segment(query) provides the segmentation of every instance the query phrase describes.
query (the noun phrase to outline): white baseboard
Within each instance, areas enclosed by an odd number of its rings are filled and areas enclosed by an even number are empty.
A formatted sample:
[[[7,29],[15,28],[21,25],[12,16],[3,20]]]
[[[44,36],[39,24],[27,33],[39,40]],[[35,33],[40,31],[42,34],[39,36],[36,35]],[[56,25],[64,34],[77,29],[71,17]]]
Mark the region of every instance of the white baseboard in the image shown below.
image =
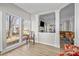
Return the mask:
[[[41,42],[36,42],[39,43],[51,46],[58,48],[59,48],[61,47],[54,44],[52,44]]]

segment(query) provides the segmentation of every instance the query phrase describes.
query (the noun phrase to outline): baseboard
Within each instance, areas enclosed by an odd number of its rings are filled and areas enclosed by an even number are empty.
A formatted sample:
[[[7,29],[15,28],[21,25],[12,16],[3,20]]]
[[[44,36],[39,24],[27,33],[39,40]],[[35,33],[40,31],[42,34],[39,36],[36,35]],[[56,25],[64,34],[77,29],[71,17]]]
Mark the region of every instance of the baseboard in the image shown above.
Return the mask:
[[[58,48],[60,48],[60,46],[58,46],[51,44],[46,43],[42,42],[36,42],[39,43],[51,46]]]

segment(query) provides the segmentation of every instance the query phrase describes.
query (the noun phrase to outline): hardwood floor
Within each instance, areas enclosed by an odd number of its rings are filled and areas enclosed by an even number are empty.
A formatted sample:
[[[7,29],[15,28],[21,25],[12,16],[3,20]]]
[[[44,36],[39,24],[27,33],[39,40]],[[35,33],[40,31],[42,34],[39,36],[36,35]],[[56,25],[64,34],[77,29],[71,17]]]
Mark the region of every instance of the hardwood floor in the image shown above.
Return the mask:
[[[60,52],[59,48],[57,48],[50,46],[38,43],[37,43],[34,45],[30,44],[30,46],[24,45],[18,48],[8,52],[2,55],[3,56],[52,56],[58,54]]]

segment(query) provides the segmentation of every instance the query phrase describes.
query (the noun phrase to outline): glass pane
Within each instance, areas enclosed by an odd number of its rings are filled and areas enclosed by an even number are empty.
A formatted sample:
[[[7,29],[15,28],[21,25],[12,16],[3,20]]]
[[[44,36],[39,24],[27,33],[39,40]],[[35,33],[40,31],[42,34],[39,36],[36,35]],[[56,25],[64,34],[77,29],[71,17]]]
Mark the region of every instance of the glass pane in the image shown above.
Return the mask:
[[[16,16],[6,15],[6,37],[7,41],[5,42],[7,42],[7,46],[9,46],[19,42],[20,36],[20,17]]]
[[[23,20],[22,25],[22,41],[25,41],[28,37],[30,33],[30,20]]]

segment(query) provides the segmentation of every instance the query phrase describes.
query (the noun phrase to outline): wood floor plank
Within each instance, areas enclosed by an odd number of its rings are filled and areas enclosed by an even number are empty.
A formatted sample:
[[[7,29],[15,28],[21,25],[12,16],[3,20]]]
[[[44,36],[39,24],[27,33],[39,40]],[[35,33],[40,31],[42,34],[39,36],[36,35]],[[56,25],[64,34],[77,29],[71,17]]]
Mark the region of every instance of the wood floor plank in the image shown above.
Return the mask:
[[[54,47],[42,44],[38,43],[37,43],[34,45],[30,44],[29,48],[27,45],[24,45],[18,48],[4,54],[1,56],[52,56],[58,53],[59,53],[60,49],[59,51],[59,48]]]

